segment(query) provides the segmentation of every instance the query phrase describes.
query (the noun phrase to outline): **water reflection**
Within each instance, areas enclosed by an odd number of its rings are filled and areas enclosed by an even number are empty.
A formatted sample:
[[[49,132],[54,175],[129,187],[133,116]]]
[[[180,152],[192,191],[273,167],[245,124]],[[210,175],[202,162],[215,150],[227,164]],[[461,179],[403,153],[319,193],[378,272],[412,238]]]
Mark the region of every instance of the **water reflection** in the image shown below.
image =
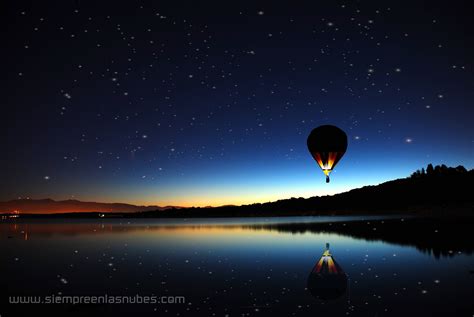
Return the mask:
[[[309,275],[307,283],[307,287],[312,296],[318,299],[325,300],[333,300],[341,298],[346,292],[348,280],[347,275],[333,257],[329,249],[329,243],[326,243],[326,249],[320,259],[319,259]]]
[[[267,219],[253,223],[247,220],[240,222],[233,220],[214,220],[216,223],[180,220],[149,220],[145,222],[141,220],[122,220],[118,219],[100,220],[56,221],[50,222],[34,220],[30,222],[14,221],[0,222],[0,233],[3,237],[27,240],[41,237],[45,238],[57,235],[69,236],[134,233],[157,235],[163,234],[180,236],[191,235],[209,236],[216,235],[232,236],[240,232],[247,233],[260,231],[296,234],[317,233],[329,233],[344,237],[348,237],[370,241],[381,241],[402,246],[411,246],[438,259],[442,257],[450,257],[461,254],[472,254],[474,250],[474,240],[469,236],[474,224],[473,218],[456,219],[450,218],[406,218],[390,219],[384,218],[380,219],[374,218],[366,220],[346,218],[323,222],[310,222],[311,217],[302,217],[298,219],[291,218],[286,222],[282,220],[272,221]]]
[[[310,223],[284,223],[261,225],[254,225],[248,227],[258,230],[274,230],[278,232],[283,232],[295,234],[314,233],[333,233],[343,236],[370,241],[381,241],[402,246],[411,246],[424,253],[432,255],[437,259],[444,257],[451,257],[461,254],[472,254],[474,251],[474,241],[471,236],[471,232],[474,227],[474,217],[453,218],[449,217],[431,218],[402,217],[398,219],[390,219],[362,221],[362,220],[338,222]]]
[[[139,313],[175,316],[249,316],[258,315],[309,316],[329,314],[336,316],[349,314],[353,316],[452,315],[454,309],[466,315],[472,316],[473,274],[468,273],[474,268],[474,256],[466,254],[474,247],[469,234],[473,225],[468,219],[459,222],[422,219],[349,219],[331,218],[319,223],[309,217],[276,221],[230,220],[152,220],[118,219],[51,221],[34,221],[20,220],[0,222],[0,248],[2,252],[0,290],[8,290],[0,299],[1,314],[12,311],[11,315],[24,315],[30,311],[36,314],[42,309],[45,313],[58,312],[105,316],[130,315]],[[101,295],[105,294],[124,295],[184,295],[190,304],[169,306],[149,305],[57,306],[7,305],[6,294],[21,295]],[[424,247],[448,256],[437,259],[421,251]],[[324,244],[329,241],[332,246],[321,255]],[[338,272],[346,272],[348,276],[332,275]]]

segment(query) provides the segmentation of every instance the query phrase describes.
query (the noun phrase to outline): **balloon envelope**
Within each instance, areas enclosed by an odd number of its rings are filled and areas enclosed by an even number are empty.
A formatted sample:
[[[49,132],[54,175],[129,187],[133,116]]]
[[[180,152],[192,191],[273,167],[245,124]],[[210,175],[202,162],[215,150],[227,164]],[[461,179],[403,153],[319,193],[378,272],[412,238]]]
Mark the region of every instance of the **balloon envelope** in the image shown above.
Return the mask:
[[[329,175],[346,151],[348,143],[346,133],[338,127],[330,125],[324,125],[313,129],[308,137],[307,142],[308,149],[314,159],[320,167],[326,176],[326,182],[329,182]]]

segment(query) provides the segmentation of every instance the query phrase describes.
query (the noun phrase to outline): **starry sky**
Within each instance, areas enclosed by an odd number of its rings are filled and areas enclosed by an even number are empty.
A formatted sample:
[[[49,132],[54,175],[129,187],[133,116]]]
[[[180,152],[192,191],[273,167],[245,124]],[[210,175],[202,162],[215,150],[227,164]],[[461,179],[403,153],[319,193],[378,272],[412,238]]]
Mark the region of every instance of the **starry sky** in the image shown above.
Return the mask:
[[[473,71],[474,27],[467,2],[455,1],[311,1],[298,5],[236,1],[219,3],[166,1],[80,1],[34,2],[11,1],[1,10],[2,54],[2,97],[0,175],[0,200],[30,197],[164,205],[197,206],[252,203],[287,198],[331,194],[366,185],[406,176],[429,163],[474,168],[474,75]],[[348,149],[326,185],[323,174],[308,152],[305,139],[313,128],[323,124],[333,124],[345,130],[349,139]]]

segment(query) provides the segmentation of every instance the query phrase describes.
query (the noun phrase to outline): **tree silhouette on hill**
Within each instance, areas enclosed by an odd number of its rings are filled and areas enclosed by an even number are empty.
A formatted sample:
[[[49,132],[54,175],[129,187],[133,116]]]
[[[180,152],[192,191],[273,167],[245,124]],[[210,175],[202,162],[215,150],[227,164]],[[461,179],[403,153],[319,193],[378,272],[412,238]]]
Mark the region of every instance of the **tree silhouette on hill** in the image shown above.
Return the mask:
[[[428,164],[426,171],[427,174],[429,175],[433,175],[434,171],[433,165],[431,164],[432,163]]]
[[[410,177],[413,178],[427,177],[438,176],[443,176],[456,175],[465,173],[469,173],[468,172],[465,167],[460,165],[456,167],[448,167],[444,164],[440,165],[436,165],[433,169],[433,165],[431,163],[427,166],[426,171],[426,173],[424,168],[420,169],[422,170],[417,170],[413,173],[412,173]]]

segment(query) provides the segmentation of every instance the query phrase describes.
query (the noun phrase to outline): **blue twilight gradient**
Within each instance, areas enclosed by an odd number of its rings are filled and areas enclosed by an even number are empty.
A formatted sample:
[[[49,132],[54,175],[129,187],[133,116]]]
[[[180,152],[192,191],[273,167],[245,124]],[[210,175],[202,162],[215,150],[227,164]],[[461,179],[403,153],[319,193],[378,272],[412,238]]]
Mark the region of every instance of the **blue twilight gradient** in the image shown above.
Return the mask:
[[[5,51],[9,61],[5,71],[4,111],[0,123],[8,131],[1,135],[1,200],[19,197],[116,201],[144,204],[207,205],[251,203],[292,197],[330,194],[405,176],[429,163],[474,168],[473,86],[472,58],[474,51],[473,21],[462,7],[443,3],[414,3],[408,8],[395,1],[380,6],[380,2],[342,5],[334,3],[262,7],[239,4],[221,6],[175,7],[170,4],[82,4],[62,3],[51,8],[10,4],[3,20],[14,32],[8,32]],[[325,184],[323,175],[306,150],[306,138],[311,129],[322,124],[334,124],[346,131],[349,138],[348,151],[331,175],[331,184]]]

